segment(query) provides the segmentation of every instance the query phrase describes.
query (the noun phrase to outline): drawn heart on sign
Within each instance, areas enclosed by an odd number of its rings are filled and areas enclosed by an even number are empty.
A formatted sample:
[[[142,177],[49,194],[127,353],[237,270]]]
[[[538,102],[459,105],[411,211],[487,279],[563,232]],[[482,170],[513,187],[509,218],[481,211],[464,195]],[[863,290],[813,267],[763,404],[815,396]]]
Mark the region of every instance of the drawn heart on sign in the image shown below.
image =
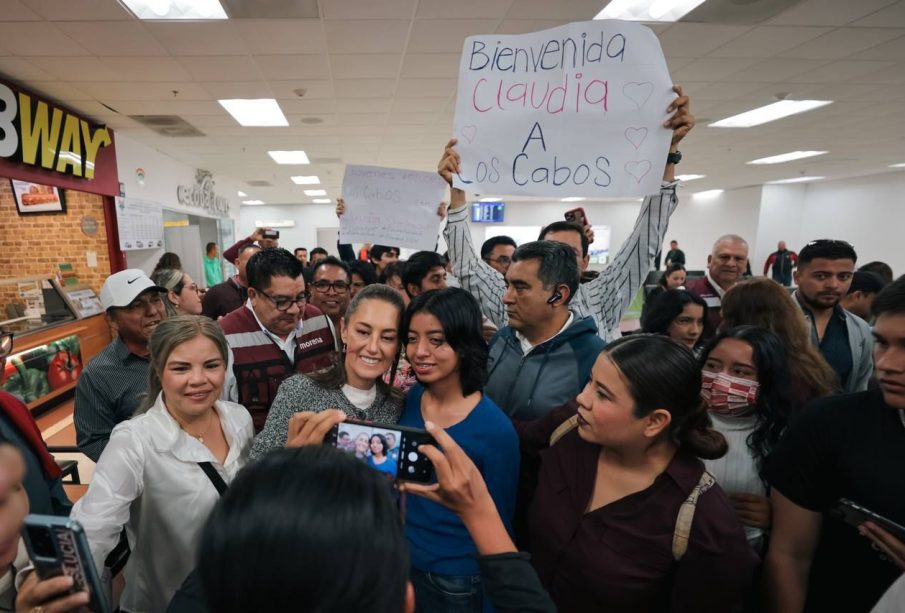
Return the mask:
[[[477,126],[473,125],[467,125],[462,127],[461,134],[469,144],[472,144],[476,136],[477,132]]]
[[[645,127],[638,128],[632,127],[628,127],[624,133],[625,137],[633,146],[637,150],[641,147],[648,134],[648,129]]]
[[[623,90],[624,95],[628,98],[635,104],[637,109],[641,109],[646,104],[653,92],[653,84],[650,82],[629,82],[624,85]]]
[[[630,161],[625,164],[624,168],[627,173],[635,179],[639,185],[645,176],[651,171],[651,162],[647,160],[642,160],[640,161]]]

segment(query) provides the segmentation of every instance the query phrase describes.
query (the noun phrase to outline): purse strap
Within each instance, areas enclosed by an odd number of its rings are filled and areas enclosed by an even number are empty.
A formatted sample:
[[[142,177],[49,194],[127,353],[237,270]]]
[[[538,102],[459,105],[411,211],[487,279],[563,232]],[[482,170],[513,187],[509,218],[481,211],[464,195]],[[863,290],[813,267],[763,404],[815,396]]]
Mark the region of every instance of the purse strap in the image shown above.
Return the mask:
[[[221,497],[224,494],[228,487],[228,486],[219,473],[214,467],[211,462],[198,462],[199,467],[201,468],[214,486]]]

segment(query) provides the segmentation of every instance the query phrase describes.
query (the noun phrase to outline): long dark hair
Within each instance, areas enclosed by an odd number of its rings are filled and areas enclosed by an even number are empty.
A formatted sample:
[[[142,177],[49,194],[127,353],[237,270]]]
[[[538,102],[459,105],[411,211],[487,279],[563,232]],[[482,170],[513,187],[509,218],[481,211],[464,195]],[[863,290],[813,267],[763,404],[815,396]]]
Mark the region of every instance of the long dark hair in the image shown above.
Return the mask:
[[[641,323],[643,332],[668,336],[668,331],[671,324],[683,311],[686,305],[695,304],[703,308],[704,320],[704,328],[700,338],[705,338],[711,333],[709,321],[707,317],[707,306],[704,300],[694,293],[686,290],[674,289],[666,291],[655,297],[649,309],[645,312]]]
[[[724,436],[713,428],[711,419],[701,399],[701,369],[692,352],[681,344],[665,336],[649,334],[637,334],[616,340],[604,349],[604,353],[620,371],[626,383],[635,405],[634,417],[642,418],[659,408],[671,413],[671,420],[666,433],[676,445],[700,458],[715,459],[724,456],[729,447]]]
[[[669,276],[673,273],[679,271],[686,271],[684,265],[680,264],[670,264],[666,269],[664,273],[660,278],[658,282],[659,286],[665,289],[669,289],[667,285],[667,281]]]
[[[769,330],[755,326],[743,325],[722,331],[707,343],[699,362],[703,368],[709,355],[723,339],[736,339],[750,345],[759,383],[759,394],[755,411],[756,419],[756,427],[745,440],[755,459],[759,475],[766,485],[764,474],[766,458],[776,446],[787,425],[794,405],[790,374],[790,368],[782,342],[778,336]]]
[[[202,534],[198,567],[208,608],[219,613],[244,613],[248,611],[373,611],[377,613],[399,613],[404,607],[409,569],[408,549],[400,518],[383,477],[353,456],[326,446],[310,446],[296,449],[277,449],[242,470],[222,497],[209,518]]]
[[[483,391],[488,357],[488,347],[483,337],[481,309],[475,298],[468,292],[460,288],[449,288],[422,293],[414,298],[404,314],[401,327],[401,342],[406,343],[412,318],[416,313],[425,312],[435,316],[441,323],[446,341],[456,353],[459,359],[459,376],[463,395],[467,396],[478,391]]]

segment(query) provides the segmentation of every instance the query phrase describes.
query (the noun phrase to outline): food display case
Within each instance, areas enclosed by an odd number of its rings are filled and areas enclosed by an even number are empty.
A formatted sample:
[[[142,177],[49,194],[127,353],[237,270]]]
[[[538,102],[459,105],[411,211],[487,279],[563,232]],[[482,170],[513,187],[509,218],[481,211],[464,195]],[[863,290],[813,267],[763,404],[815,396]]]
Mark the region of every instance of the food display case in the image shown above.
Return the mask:
[[[96,296],[90,288],[74,286],[61,286],[56,279],[40,277],[23,278],[0,280],[0,297],[6,318],[0,322],[1,330],[14,333],[12,354],[7,357],[5,366],[0,374],[0,388],[19,397],[32,409],[51,405],[53,401],[73,390],[85,364],[111,340],[110,330]]]

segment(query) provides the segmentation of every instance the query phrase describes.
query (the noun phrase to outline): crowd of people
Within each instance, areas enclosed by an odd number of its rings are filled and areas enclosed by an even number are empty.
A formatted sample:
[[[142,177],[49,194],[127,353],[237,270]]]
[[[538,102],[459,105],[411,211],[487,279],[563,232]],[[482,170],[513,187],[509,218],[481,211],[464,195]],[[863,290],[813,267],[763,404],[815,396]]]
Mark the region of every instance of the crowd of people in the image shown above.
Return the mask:
[[[204,294],[171,253],[149,274],[133,268],[111,274],[100,294],[114,338],[85,368],[76,387],[74,420],[79,449],[98,464],[86,494],[71,508],[38,431],[8,437],[17,449],[0,446],[0,550],[9,572],[0,579],[0,604],[36,613],[77,610],[88,601],[65,577],[37,577],[16,538],[29,502],[46,513],[68,515],[84,528],[95,565],[125,579],[118,607],[129,612],[374,611],[702,612],[905,611],[905,492],[893,471],[905,461],[905,276],[895,280],[874,263],[858,271],[855,247],[839,239],[817,239],[790,253],[782,242],[763,268],[773,277],[751,277],[744,232],[717,237],[700,272],[673,240],[655,286],[644,288],[677,205],[674,157],[667,160],[661,191],[644,199],[634,231],[599,275],[589,270],[590,228],[552,219],[532,243],[495,236],[475,250],[467,223],[466,194],[452,185],[460,162],[453,139],[445,147],[437,171],[450,185],[450,203],[440,207],[448,253],[420,251],[401,261],[397,247],[338,245],[336,258],[322,248],[283,250],[276,235],[259,229],[222,253],[238,272],[227,279],[218,276],[218,245],[206,246]],[[434,466],[430,484],[405,481],[395,426],[426,430],[437,443],[417,448]],[[679,87],[668,110],[672,153],[694,124],[687,97]],[[28,410],[14,397],[0,393],[4,420],[22,432]],[[647,294],[639,331],[622,331],[623,317],[639,291]]]

